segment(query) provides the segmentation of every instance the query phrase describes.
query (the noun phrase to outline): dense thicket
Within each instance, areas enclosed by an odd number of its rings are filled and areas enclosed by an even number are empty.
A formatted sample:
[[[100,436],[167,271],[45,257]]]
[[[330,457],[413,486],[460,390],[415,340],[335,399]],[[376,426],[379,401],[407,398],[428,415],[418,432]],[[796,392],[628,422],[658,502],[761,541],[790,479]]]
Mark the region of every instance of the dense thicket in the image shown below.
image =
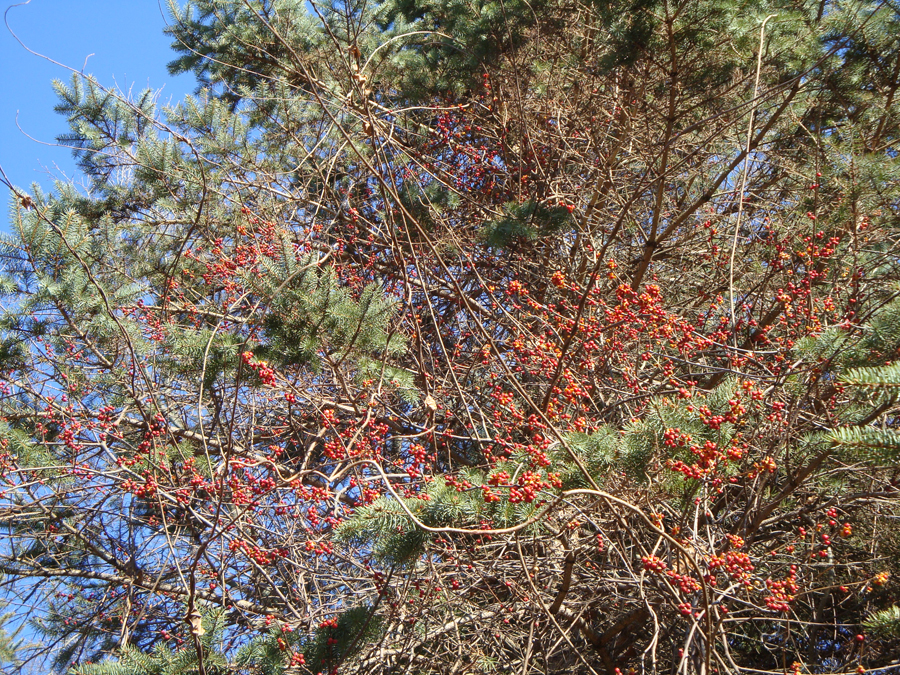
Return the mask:
[[[195,0],[171,8],[175,72],[196,73],[200,89],[175,107],[158,109],[153,91],[129,100],[82,76],[56,86],[88,191],[59,184],[53,194],[13,189],[14,236],[2,243],[2,523],[1,567],[12,608],[43,642],[19,654],[76,673],[640,673],[838,672],[894,666],[900,649],[897,402],[900,305],[898,278],[900,12],[888,2],[681,0],[481,0],[306,3],[301,0]]]

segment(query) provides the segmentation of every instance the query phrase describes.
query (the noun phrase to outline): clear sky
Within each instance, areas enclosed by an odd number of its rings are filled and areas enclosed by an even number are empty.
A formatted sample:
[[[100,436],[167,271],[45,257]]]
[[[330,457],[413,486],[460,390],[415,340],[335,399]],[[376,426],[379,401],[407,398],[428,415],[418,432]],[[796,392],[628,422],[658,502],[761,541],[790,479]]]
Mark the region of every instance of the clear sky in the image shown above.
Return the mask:
[[[76,70],[93,75],[104,86],[139,92],[148,87],[162,91],[160,102],[177,101],[195,88],[193,76],[171,77],[165,66],[175,56],[170,47],[171,39],[161,33],[169,19],[164,0],[38,0],[14,4],[9,0],[0,0],[0,9],[6,10],[6,24],[0,23],[0,164],[13,184],[26,189],[35,181],[48,191],[56,179],[79,179],[69,149],[55,146],[55,138],[68,130],[65,118],[52,111],[57,101],[50,83],[55,79],[71,81],[71,71],[29,52],[16,40],[11,31],[31,50]],[[1,187],[3,204],[0,208],[0,229],[7,230],[7,191]]]

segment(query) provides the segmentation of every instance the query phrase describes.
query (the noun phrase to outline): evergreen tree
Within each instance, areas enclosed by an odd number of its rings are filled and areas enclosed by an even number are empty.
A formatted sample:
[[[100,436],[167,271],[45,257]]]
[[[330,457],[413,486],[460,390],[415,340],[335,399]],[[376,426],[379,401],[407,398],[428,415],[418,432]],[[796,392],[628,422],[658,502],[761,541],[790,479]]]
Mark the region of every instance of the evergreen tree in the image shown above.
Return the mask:
[[[45,645],[23,654],[70,673],[337,673],[832,672],[888,666],[894,655],[900,532],[897,527],[898,261],[900,16],[891,5],[872,2],[597,1],[303,2],[296,0],[192,0],[170,6],[174,73],[194,73],[199,89],[177,105],[160,109],[152,90],[124,99],[90,76],[54,84],[87,191],[59,182],[51,193],[10,186],[13,234],[2,241],[0,340],[0,467],[3,477],[1,571],[11,591],[38,608],[29,618]]]

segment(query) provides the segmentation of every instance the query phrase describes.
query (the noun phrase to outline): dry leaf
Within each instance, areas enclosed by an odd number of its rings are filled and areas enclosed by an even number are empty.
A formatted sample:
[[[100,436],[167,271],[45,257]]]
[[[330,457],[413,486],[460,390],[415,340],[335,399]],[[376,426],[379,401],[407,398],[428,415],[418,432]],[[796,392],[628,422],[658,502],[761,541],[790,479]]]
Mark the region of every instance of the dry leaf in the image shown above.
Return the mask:
[[[186,620],[190,627],[191,634],[198,637],[204,635],[205,631],[202,624],[202,616],[198,610],[195,608],[187,615]]]

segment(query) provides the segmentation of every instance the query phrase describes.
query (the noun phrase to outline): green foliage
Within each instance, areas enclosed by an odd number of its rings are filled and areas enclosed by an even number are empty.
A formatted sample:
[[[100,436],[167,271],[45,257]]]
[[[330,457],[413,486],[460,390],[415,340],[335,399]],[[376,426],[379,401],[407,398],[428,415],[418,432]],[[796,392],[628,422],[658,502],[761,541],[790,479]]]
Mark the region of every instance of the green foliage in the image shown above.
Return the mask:
[[[900,607],[895,605],[889,608],[875,612],[862,624],[867,631],[875,636],[885,638],[900,638]]]
[[[851,369],[842,374],[840,381],[845,384],[853,386],[880,389],[892,389],[900,386],[900,365],[895,364],[885,366],[866,368]]]
[[[831,438],[833,442],[841,446],[848,446],[854,448],[871,451],[876,454],[891,458],[897,458],[900,454],[900,435],[894,430],[889,430],[867,427],[844,427],[833,430]]]
[[[631,480],[641,484],[647,481],[651,463],[660,459],[679,460],[690,465],[697,457],[686,447],[665,448],[665,434],[668,429],[677,429],[680,434],[690,435],[695,445],[701,445],[705,442],[727,443],[735,433],[735,425],[725,422],[717,430],[704,425],[696,412],[688,410],[689,401],[668,400],[651,406],[641,418],[630,422],[620,429],[605,425],[591,434],[569,433],[565,440],[582,460],[596,482],[602,485],[614,472],[623,473]],[[729,410],[728,400],[733,396],[737,383],[731,379],[727,379],[707,394],[703,402],[713,414],[724,414]],[[563,480],[566,487],[588,487],[586,479],[558,448],[555,454],[564,467]],[[684,483],[679,477],[665,482],[668,488],[679,492]],[[688,481],[689,489],[693,487],[693,481]]]
[[[900,347],[900,303],[894,299],[876,313],[863,327],[862,340],[851,342],[846,330],[841,328],[829,328],[814,340],[807,340],[798,346],[799,352],[813,356],[822,361],[828,359],[839,373],[837,382],[859,392],[855,403],[841,412],[846,425],[833,429],[829,436],[830,441],[845,451],[855,450],[889,458],[896,458],[900,452],[900,434],[889,424],[870,425],[890,409],[896,400],[896,390],[900,385],[900,366],[893,363],[879,364]],[[865,422],[864,426],[858,426],[859,422]]]
[[[304,645],[303,652],[306,663],[315,672],[320,668],[330,670],[340,663],[352,658],[362,646],[370,641],[379,639],[383,632],[383,617],[375,614],[375,608],[362,604],[340,613],[336,618],[336,626],[319,628],[311,641]]]
[[[266,331],[272,345],[259,353],[272,355],[282,365],[315,364],[321,353],[331,362],[343,362],[352,355],[382,359],[405,351],[405,340],[389,329],[395,310],[395,300],[385,295],[377,284],[368,284],[356,296],[340,284],[332,268],[320,270],[315,257],[309,257],[295,264],[289,256],[283,256],[281,264],[268,260],[264,262],[267,273],[261,278],[260,292],[272,297],[271,311],[266,318]],[[367,371],[371,373],[372,367],[371,360],[366,362]]]
[[[405,90],[419,94],[448,92],[459,93],[475,85],[484,67],[495,64],[500,57],[517,49],[523,42],[528,32],[536,23],[546,4],[543,0],[536,2],[481,0],[470,2],[430,0],[425,1],[393,0],[384,3],[381,13],[383,27],[399,21],[408,30],[426,31],[433,34],[431,38],[418,44],[413,43],[409,48],[418,58],[407,64],[411,67],[404,77]]]
[[[224,613],[218,610],[210,610],[203,613],[204,634],[199,637],[200,656],[193,644],[174,649],[163,642],[157,642],[151,651],[147,652],[129,644],[117,651],[115,656],[96,663],[79,665],[68,670],[69,675],[194,675],[200,672],[201,657],[205,672],[211,675],[230,675],[236,672],[244,672],[259,675],[281,675],[291,671],[290,658],[292,654],[303,654],[306,663],[321,667],[330,667],[338,661],[351,657],[366,642],[377,637],[381,629],[382,619],[374,614],[372,608],[360,605],[339,614],[334,625],[320,628],[311,636],[273,626],[237,649],[230,658],[224,653],[223,632],[227,620]]]
[[[290,48],[308,52],[321,45],[323,36],[314,29],[315,23],[300,1],[280,2],[275,12],[275,2],[264,0],[253,2],[250,9],[242,2],[234,0],[193,0],[180,5],[172,0],[166,2],[173,20],[166,32],[173,37],[172,48],[180,57],[169,64],[169,73],[195,72],[199,88],[226,85],[221,93],[224,99],[234,108],[244,95],[263,83],[267,84],[290,79],[297,74],[290,67]],[[261,16],[267,18],[278,32],[290,40],[288,45],[275,38],[260,20]],[[244,64],[240,74],[236,74],[230,64]]]
[[[427,484],[427,499],[404,498],[401,503],[391,496],[380,497],[372,503],[355,509],[352,517],[343,523],[338,530],[337,539],[341,541],[371,548],[373,554],[391,564],[406,565],[414,563],[417,556],[421,555],[427,543],[433,540],[433,534],[421,529],[408,515],[407,510],[428,527],[459,526],[463,524],[476,522],[483,512],[484,503],[480,496],[472,492],[460,492],[445,482],[441,477]]]
[[[12,426],[7,422],[0,422],[0,442],[11,455],[17,459],[20,465],[25,468],[39,469],[53,463],[51,454],[46,446],[32,442],[33,430],[19,429]]]
[[[96,80],[74,74],[69,87],[59,80],[54,82],[54,88],[60,100],[55,110],[66,117],[72,132],[59,137],[59,142],[72,146],[80,168],[88,175],[94,177],[103,175],[108,181],[116,170],[118,153],[128,149],[133,150],[138,149],[142,140],[154,131],[154,92],[150,90],[143,91],[133,103],[127,103],[113,93],[100,87]]]
[[[29,646],[18,636],[22,629],[21,625],[11,633],[6,630],[6,626],[15,617],[11,611],[0,615],[0,668],[6,665],[17,667],[20,663],[19,655],[21,651]],[[0,607],[5,607],[6,603],[0,602]]]
[[[505,216],[500,219],[488,222],[482,225],[480,235],[490,247],[507,248],[521,241],[534,241],[540,237],[558,233],[571,223],[572,219],[568,210],[562,206],[550,207],[531,200],[522,203],[510,202],[503,205]]]
[[[837,445],[870,451],[876,454],[894,459],[900,456],[900,434],[894,427],[846,426],[832,430],[831,439]],[[885,412],[896,400],[896,390],[900,385],[900,367],[893,364],[886,366],[850,369],[841,376],[840,381],[847,385],[883,394],[874,401],[876,412]],[[874,405],[870,404],[867,409],[872,410]]]
[[[202,658],[205,672],[211,675],[227,675],[234,672],[225,656],[221,651],[224,620],[222,612],[213,611],[205,614],[203,620],[204,634],[199,638],[201,649],[199,658],[197,649],[193,646],[173,649],[163,642],[157,642],[149,654],[131,645],[127,645],[120,650],[115,658],[106,659],[98,663],[78,665],[67,672],[71,675],[196,675],[200,672],[200,658]]]
[[[459,206],[461,202],[459,195],[435,181],[423,186],[412,182],[404,183],[398,192],[400,202],[409,214],[413,216],[422,228],[428,230],[433,230],[436,222],[444,212],[448,212]]]
[[[621,434],[616,430],[610,427],[605,427],[600,430],[591,434],[579,433],[571,433],[566,437],[566,441],[582,460],[592,476],[596,479],[601,479],[621,461],[640,471],[641,461],[636,457],[622,457],[621,451],[624,445]],[[566,463],[567,470],[563,477],[564,487],[589,487],[587,480],[577,468]]]
[[[196,653],[189,649],[173,650],[160,641],[153,649],[151,653],[147,654],[132,646],[123,647],[117,659],[109,659],[99,663],[81,665],[70,670],[70,675],[174,675],[178,673],[197,673]]]

